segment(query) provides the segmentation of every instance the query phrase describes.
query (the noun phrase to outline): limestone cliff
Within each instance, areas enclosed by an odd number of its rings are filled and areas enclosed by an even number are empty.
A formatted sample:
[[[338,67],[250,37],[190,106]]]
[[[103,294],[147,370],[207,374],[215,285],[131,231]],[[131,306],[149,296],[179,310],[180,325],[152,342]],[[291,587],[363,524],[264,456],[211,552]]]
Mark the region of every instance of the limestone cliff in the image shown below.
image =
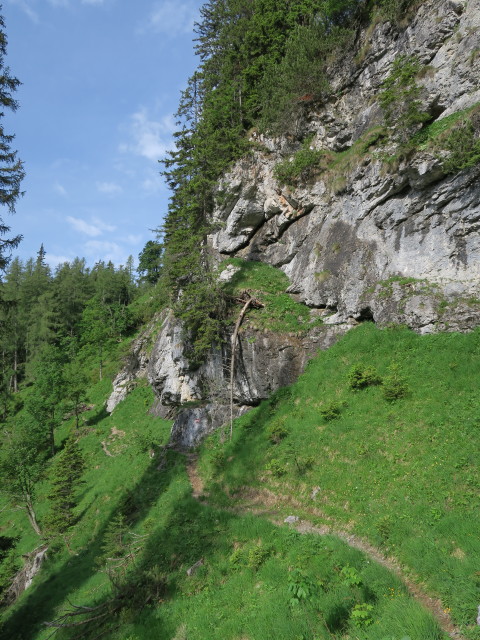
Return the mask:
[[[480,102],[480,0],[432,0],[422,3],[412,21],[399,28],[383,22],[360,34],[355,51],[336,68],[330,101],[307,109],[297,124],[295,136],[272,139],[253,133],[254,150],[231,169],[218,184],[219,203],[211,215],[214,230],[208,242],[217,263],[230,256],[265,262],[282,269],[290,280],[289,294],[324,316],[324,325],[299,336],[245,328],[239,339],[239,357],[234,380],[235,415],[267,397],[274,390],[294,381],[316,349],[328,347],[336,337],[364,319],[380,324],[403,323],[422,333],[444,330],[468,330],[480,324],[480,166],[449,174],[444,171],[441,156],[420,146],[391,162],[396,149],[394,144],[369,153],[352,153],[361,140],[384,121],[377,97],[397,56],[413,56],[425,70],[417,79],[423,110],[437,122]],[[176,417],[172,438],[182,445],[193,446],[203,434],[227,421],[230,349],[228,336],[224,336],[223,348],[212,349],[206,364],[192,372],[185,356],[181,326],[167,314],[148,360],[139,358],[157,395],[156,413]],[[275,166],[294,157],[306,139],[311,149],[335,154],[340,160],[287,187],[276,179]]]

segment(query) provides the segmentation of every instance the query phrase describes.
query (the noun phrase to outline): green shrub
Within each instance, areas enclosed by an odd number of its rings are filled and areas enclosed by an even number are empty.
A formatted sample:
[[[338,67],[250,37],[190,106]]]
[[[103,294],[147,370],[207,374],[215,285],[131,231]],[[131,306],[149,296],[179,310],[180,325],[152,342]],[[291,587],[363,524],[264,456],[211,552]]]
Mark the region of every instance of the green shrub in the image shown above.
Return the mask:
[[[275,477],[279,477],[286,474],[287,470],[286,465],[277,459],[272,459],[266,466],[266,470],[271,472]]]
[[[380,10],[380,17],[393,23],[397,23],[404,19],[408,11],[415,6],[418,0],[376,0]]]
[[[316,585],[306,573],[299,569],[293,569],[288,576],[288,590],[290,594],[290,604],[293,606],[297,606],[302,602],[310,601],[314,596],[316,589]]]
[[[349,565],[347,565],[341,569],[340,573],[343,583],[351,587],[357,587],[362,585],[362,580],[357,570]]]
[[[332,154],[323,150],[311,149],[308,142],[303,147],[290,158],[276,165],[274,171],[274,176],[281,184],[293,184],[300,180],[305,181],[312,177],[316,173],[327,167],[329,161],[331,160]]]
[[[389,515],[385,515],[378,520],[375,526],[383,542],[387,542],[390,537],[393,523],[392,517]]]
[[[383,379],[383,397],[389,402],[394,402],[399,399],[405,398],[409,393],[409,388],[406,380],[400,373],[398,365],[392,365],[390,368],[390,374]]]
[[[350,388],[356,390],[365,388],[369,386],[381,384],[381,378],[374,366],[367,366],[360,364],[355,364],[350,370],[348,374],[348,383]]]
[[[385,122],[391,130],[394,137],[402,142],[406,142],[415,131],[419,129],[419,126],[430,118],[429,114],[421,110],[420,89],[416,83],[416,78],[422,67],[419,61],[413,56],[400,55],[394,61],[390,73],[382,84],[382,90],[379,95],[379,102],[384,114]]]
[[[476,112],[471,118],[465,118],[452,128],[448,136],[444,139],[442,147],[449,152],[449,156],[445,159],[443,164],[444,168],[447,173],[454,173],[474,166],[480,162],[480,113]]]
[[[351,613],[351,618],[354,624],[361,627],[371,625],[373,622],[372,612],[374,607],[372,605],[365,603],[355,605]]]
[[[224,450],[218,449],[212,453],[211,458],[211,463],[213,467],[216,471],[220,471],[224,469],[226,465],[226,456]]]
[[[320,411],[321,416],[327,421],[334,420],[340,416],[342,407],[342,403],[337,402],[333,401],[326,404]]]
[[[262,546],[264,545],[259,544],[249,550],[247,564],[252,569],[256,570],[273,554],[274,550],[273,545]]]
[[[278,444],[289,435],[289,430],[283,425],[283,421],[277,420],[270,424],[267,430],[267,434],[269,441],[273,444]]]

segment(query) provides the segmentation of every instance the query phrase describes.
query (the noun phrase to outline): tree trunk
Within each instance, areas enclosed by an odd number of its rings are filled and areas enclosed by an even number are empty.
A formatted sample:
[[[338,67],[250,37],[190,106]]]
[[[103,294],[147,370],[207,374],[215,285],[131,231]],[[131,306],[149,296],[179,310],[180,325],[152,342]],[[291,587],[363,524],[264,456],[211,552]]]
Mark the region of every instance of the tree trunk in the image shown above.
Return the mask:
[[[27,515],[30,523],[36,534],[41,537],[43,536],[42,532],[36,518],[36,516],[30,495],[27,494],[25,497],[25,502]]]
[[[14,351],[13,376],[13,392],[16,393],[18,392],[18,379],[17,375],[18,367],[18,354],[16,346]]]

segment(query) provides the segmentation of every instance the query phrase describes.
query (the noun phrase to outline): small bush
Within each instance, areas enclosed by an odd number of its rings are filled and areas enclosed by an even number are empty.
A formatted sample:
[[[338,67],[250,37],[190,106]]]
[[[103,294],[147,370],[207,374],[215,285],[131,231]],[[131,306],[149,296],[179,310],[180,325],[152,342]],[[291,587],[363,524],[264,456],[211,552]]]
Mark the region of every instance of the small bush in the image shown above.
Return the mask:
[[[281,184],[293,184],[299,180],[306,181],[316,173],[326,168],[332,155],[322,150],[311,149],[305,146],[293,155],[291,159],[288,159],[276,165],[274,172],[275,177]]]
[[[401,374],[397,365],[392,365],[390,368],[391,373],[383,379],[383,397],[389,402],[394,402],[400,399],[407,397],[409,393],[409,388],[406,379]]]
[[[385,515],[377,521],[375,526],[383,542],[387,542],[390,537],[393,523],[391,515]]]
[[[416,79],[422,67],[419,61],[413,56],[400,55],[394,61],[390,73],[382,84],[382,90],[379,95],[379,102],[384,114],[386,124],[391,130],[394,137],[405,143],[411,135],[420,128],[421,124],[426,122],[430,118],[429,114],[421,110],[420,89],[416,83]]]
[[[260,544],[252,548],[251,548],[248,554],[247,565],[252,569],[256,570],[274,553],[274,549],[271,545],[263,546]]]
[[[350,388],[356,390],[365,388],[369,386],[381,384],[381,378],[376,369],[372,366],[365,366],[361,364],[357,364],[351,368],[348,374],[348,383]]]
[[[219,449],[213,452],[211,458],[211,463],[213,467],[216,471],[220,471],[224,469],[226,465],[226,456],[224,451]]]
[[[338,402],[332,401],[323,407],[320,411],[321,416],[327,421],[333,420],[339,417],[341,413],[342,404]]]
[[[299,569],[295,569],[288,575],[288,590],[291,596],[290,601],[291,606],[297,606],[302,602],[310,601],[314,597],[316,590],[316,585],[306,573]]]
[[[480,114],[477,112],[474,117],[465,119],[452,129],[448,136],[444,140],[442,146],[451,153],[443,162],[444,170],[448,173],[454,173],[474,166],[480,162]]]
[[[351,587],[357,587],[362,585],[362,580],[357,570],[349,565],[347,565],[341,569],[340,573],[343,583]]]
[[[354,624],[361,627],[372,625],[373,621],[372,613],[374,606],[366,603],[365,603],[355,605],[351,613],[351,618]]]
[[[266,466],[266,470],[276,477],[284,476],[287,472],[286,465],[277,459],[272,459]]]
[[[278,444],[289,435],[289,431],[282,423],[282,422],[277,420],[270,424],[267,430],[267,434],[269,441],[273,444]]]

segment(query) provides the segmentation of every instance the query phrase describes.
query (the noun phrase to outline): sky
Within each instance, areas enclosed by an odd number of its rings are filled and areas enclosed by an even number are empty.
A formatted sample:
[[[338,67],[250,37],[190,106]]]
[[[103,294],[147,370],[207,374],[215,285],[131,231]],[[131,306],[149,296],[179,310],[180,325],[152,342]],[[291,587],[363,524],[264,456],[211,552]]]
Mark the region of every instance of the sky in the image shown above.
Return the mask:
[[[46,251],[46,259],[52,267],[77,257],[84,257],[90,267],[99,260],[111,261],[116,265],[125,264],[129,255],[138,256],[147,241],[155,239],[154,229],[160,226],[168,205],[169,193],[160,175],[161,167],[158,161],[172,146],[172,136],[180,93],[197,64],[193,49],[193,25],[199,14],[201,0],[3,0],[2,14],[5,20],[8,43],[5,64],[22,83],[16,95],[21,107],[15,112],[6,114],[3,122],[6,133],[16,134],[12,146],[24,163],[26,177],[22,185],[25,194],[17,203],[13,217],[6,210],[0,213],[13,235],[23,234],[23,241],[14,254],[25,260],[36,255],[42,242]]]

